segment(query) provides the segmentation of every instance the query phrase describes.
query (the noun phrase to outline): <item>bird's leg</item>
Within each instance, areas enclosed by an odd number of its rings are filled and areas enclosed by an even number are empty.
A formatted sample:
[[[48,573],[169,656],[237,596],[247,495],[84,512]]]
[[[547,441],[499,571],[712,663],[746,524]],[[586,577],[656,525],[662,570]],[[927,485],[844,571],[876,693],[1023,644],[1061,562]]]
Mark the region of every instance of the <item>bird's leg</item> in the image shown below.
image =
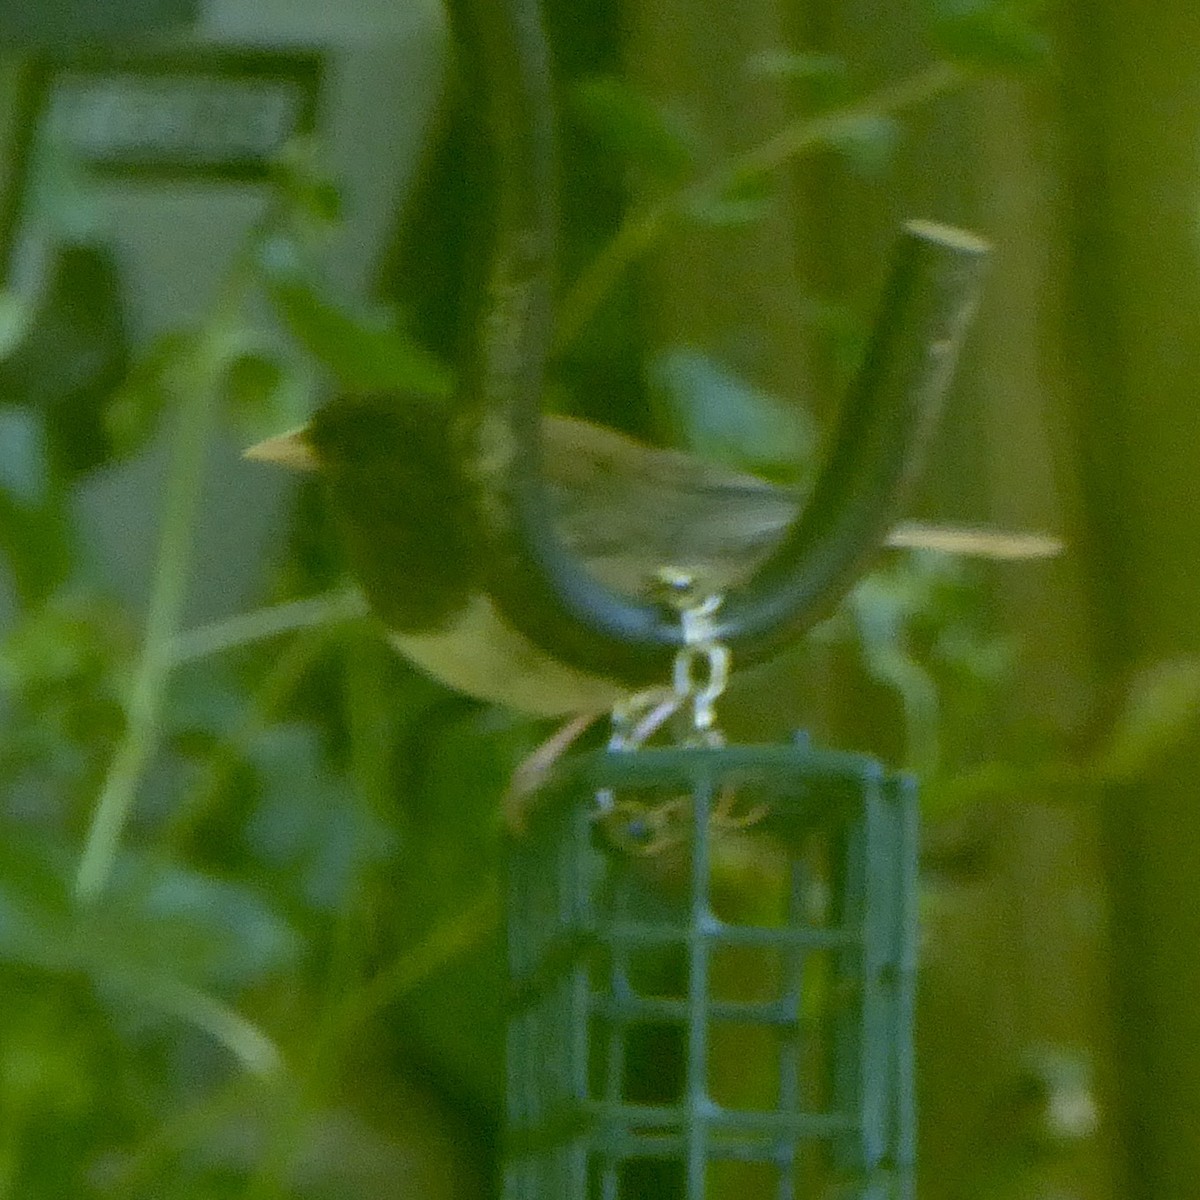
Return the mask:
[[[688,710],[691,718],[689,730],[675,730],[675,741],[681,745],[716,746],[724,742],[715,726],[713,704],[725,689],[729,668],[729,651],[713,637],[711,617],[721,603],[720,595],[712,595],[690,603],[694,588],[691,575],[666,568],[660,575],[672,588],[674,606],[679,608],[685,642],[676,657],[671,687],[649,689],[624,698],[611,712],[612,730],[608,745],[609,752],[636,752],[651,740],[676,716]],[[531,801],[561,757],[594,722],[598,714],[584,714],[566,724],[522,762],[515,771],[502,805],[506,821],[512,832],[522,831]],[[671,831],[689,798],[679,797],[655,808],[652,818],[646,807],[620,800],[610,786],[596,791],[596,815],[603,821],[618,813],[629,817],[626,827],[645,826],[650,833],[651,853],[672,841]],[[714,827],[737,828],[759,821],[764,813],[757,808],[744,815],[735,815],[736,789],[723,787],[712,815]],[[703,676],[696,678],[697,664],[708,667]]]
[[[580,715],[565,724],[517,765],[502,803],[504,818],[511,832],[519,833],[524,827],[531,803],[559,760],[584,733],[606,713],[594,712]],[[669,689],[656,689],[635,695],[617,706],[612,712],[613,734],[609,742],[609,749],[630,750],[638,748],[657,733],[680,708],[681,699]]]
[[[670,689],[653,689],[634,695],[617,706],[613,712],[613,734],[608,747],[613,750],[636,750],[652,737],[680,710],[685,698]]]
[[[517,765],[502,801],[502,811],[510,833],[518,834],[523,830],[532,802],[559,760],[570,748],[604,713],[594,712],[577,716],[562,726]]]

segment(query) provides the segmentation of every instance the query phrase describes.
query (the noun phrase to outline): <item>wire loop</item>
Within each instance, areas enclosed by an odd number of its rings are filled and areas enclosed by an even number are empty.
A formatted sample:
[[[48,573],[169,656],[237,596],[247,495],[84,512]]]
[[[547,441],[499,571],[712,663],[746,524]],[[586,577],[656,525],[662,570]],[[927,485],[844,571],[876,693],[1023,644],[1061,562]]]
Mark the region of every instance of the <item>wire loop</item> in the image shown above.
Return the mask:
[[[473,483],[479,547],[486,563],[490,596],[509,623],[559,661],[636,686],[661,677],[688,636],[673,613],[643,596],[628,596],[603,585],[565,546],[555,526],[541,467],[541,409],[554,326],[554,275],[558,225],[554,95],[549,56],[538,0],[455,0],[459,37],[468,56],[467,78],[479,81],[491,122],[496,197],[489,211],[493,226],[480,318],[471,324],[474,337],[462,371],[461,439],[466,471]],[[884,539],[912,482],[948,386],[954,362],[973,312],[988,246],[970,233],[914,221],[906,225],[862,367],[842,407],[828,456],[803,510],[755,576],[726,593],[712,636],[748,664],[768,659],[802,635],[842,597]]]

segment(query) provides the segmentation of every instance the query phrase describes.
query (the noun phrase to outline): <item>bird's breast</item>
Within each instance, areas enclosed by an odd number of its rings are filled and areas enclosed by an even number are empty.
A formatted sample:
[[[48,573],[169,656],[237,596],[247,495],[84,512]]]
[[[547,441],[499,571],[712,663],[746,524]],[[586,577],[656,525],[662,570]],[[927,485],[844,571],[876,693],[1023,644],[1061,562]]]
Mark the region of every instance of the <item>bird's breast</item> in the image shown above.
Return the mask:
[[[627,691],[618,682],[589,674],[554,660],[506,622],[486,595],[476,593],[451,621],[435,631],[393,632],[388,636],[393,646],[427,673],[461,691],[482,700],[537,716],[555,717],[607,711]]]

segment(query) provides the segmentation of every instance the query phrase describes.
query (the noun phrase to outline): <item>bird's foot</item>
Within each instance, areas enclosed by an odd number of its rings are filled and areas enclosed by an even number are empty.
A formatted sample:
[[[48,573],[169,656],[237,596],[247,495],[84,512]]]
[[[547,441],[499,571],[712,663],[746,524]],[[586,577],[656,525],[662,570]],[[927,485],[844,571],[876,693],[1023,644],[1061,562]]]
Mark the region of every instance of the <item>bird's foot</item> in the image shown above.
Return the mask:
[[[683,794],[667,800],[649,803],[628,799],[614,800],[607,823],[615,842],[632,853],[644,856],[657,856],[688,843],[692,832],[692,812],[695,801],[693,795]],[[732,783],[721,786],[709,816],[709,828],[718,838],[751,829],[769,815],[769,804],[759,802],[746,806],[742,805],[738,787]]]

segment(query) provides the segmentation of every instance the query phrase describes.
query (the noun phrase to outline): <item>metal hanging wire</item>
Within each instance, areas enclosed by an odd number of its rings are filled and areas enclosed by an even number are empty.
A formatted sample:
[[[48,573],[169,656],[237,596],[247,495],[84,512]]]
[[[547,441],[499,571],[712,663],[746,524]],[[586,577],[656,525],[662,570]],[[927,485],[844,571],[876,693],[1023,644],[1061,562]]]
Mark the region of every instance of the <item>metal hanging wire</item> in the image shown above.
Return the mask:
[[[511,625],[559,659],[636,685],[659,684],[619,713],[609,750],[563,761],[525,831],[510,846],[508,940],[510,995],[505,1200],[698,1200],[707,1195],[849,1195],[865,1200],[910,1200],[914,1146],[912,1021],[916,942],[916,798],[912,783],[861,757],[814,750],[802,739],[783,747],[721,746],[713,711],[732,655],[744,665],[767,657],[801,634],[842,596],[892,524],[934,425],[976,297],[988,247],[972,235],[922,222],[905,226],[869,346],[809,500],[775,552],[750,580],[720,597],[693,596],[672,605],[607,589],[567,553],[555,530],[541,475],[540,407],[550,342],[557,211],[550,70],[537,0],[459,0],[456,11],[468,75],[481,81],[491,117],[498,200],[482,310],[462,380],[461,445],[476,492],[476,520],[492,598]],[[747,915],[724,903],[715,866],[722,839],[743,834],[779,850],[774,911]],[[686,714],[684,746],[647,749],[644,743],[678,710]],[[642,1070],[648,1038],[666,1040],[673,1069],[657,1080]],[[728,992],[731,958],[744,978],[762,975],[772,986],[749,998]],[[745,1036],[755,1039],[753,1056],[733,1052]],[[737,1068],[757,1086],[739,1086]]]
[[[536,644],[574,665],[631,681],[662,678],[686,636],[677,613],[649,598],[624,595],[604,586],[567,552],[555,530],[541,475],[541,399],[553,327],[553,288],[557,223],[554,115],[549,58],[537,0],[460,0],[457,9],[467,71],[481,82],[491,120],[497,199],[483,306],[462,379],[461,439],[466,465],[475,485],[481,550],[489,564],[489,591],[506,619]],[[905,226],[866,355],[842,410],[827,458],[806,505],[776,550],[751,579],[725,596],[715,623],[715,637],[745,665],[767,658],[803,633],[843,595],[893,523],[937,417],[977,295],[988,246],[972,234],[923,222]]]

